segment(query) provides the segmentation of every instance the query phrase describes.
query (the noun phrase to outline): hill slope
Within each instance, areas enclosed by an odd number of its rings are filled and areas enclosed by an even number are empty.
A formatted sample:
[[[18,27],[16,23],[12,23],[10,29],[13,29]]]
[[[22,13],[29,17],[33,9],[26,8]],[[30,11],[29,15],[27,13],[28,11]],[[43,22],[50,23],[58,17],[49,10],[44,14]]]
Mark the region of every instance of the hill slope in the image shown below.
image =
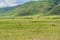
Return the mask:
[[[33,1],[26,3],[22,5],[20,5],[16,7],[12,7],[8,8],[10,7],[6,8],[0,8],[0,17],[6,17],[4,16],[8,17],[11,16],[9,17],[18,16],[25,16],[29,15],[42,14],[44,15],[49,13],[49,16],[51,14],[55,15],[57,13],[59,14],[60,12],[59,13],[60,8],[60,4],[59,6],[60,0],[56,1],[58,0],[46,0],[44,1]],[[56,11],[57,9],[57,12]]]
[[[39,2],[34,2],[36,1],[32,2],[31,2],[24,4],[23,5],[18,7],[19,8],[13,9],[14,10],[10,13],[14,13],[18,16],[22,16],[29,15],[38,14],[42,12],[42,10],[40,10],[44,7],[43,3]]]
[[[45,7],[44,2],[38,1],[34,1],[27,3],[20,6],[15,9],[11,10],[13,11],[9,13],[16,15],[14,16],[24,16],[31,15],[40,14],[44,14],[48,12],[48,11],[52,9],[48,7]]]
[[[60,15],[60,4],[59,4],[55,6],[49,13],[51,15]]]
[[[44,14],[50,10],[52,8],[46,7],[45,6],[43,3],[44,2],[38,1],[31,1],[33,2],[29,2],[17,7],[3,14],[5,15],[2,16],[24,16],[31,15],[40,14]]]
[[[0,17],[3,16],[10,14],[9,12],[11,12],[11,10],[12,10],[17,7],[3,7],[5,8],[0,8]]]
[[[14,7],[13,8],[1,8],[0,10],[2,11],[0,13],[1,15],[0,16],[4,15],[3,16],[26,16],[26,15],[33,15],[33,14],[38,14],[43,12],[43,8],[46,8],[44,7],[43,2],[40,2],[40,1],[32,1],[32,2],[28,2],[28,3],[26,3],[20,6]],[[2,10],[1,9],[2,9]]]

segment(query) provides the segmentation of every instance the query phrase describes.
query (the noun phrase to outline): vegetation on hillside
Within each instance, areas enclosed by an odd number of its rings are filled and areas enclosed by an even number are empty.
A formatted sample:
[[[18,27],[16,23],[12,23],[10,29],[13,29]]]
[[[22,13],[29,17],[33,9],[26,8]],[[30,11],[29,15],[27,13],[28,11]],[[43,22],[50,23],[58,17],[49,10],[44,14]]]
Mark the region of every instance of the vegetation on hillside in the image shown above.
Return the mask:
[[[0,8],[0,17],[4,17],[2,16],[6,17],[5,16],[7,17],[12,16],[10,17],[15,16],[23,16],[34,15],[38,14],[47,15],[48,14],[49,15],[54,14],[52,15],[59,14],[60,14],[59,10],[60,12],[60,6],[59,8],[60,4],[60,0],[46,0],[42,1],[33,1],[26,3],[22,5],[17,6],[17,7],[8,8],[2,9],[4,8]]]

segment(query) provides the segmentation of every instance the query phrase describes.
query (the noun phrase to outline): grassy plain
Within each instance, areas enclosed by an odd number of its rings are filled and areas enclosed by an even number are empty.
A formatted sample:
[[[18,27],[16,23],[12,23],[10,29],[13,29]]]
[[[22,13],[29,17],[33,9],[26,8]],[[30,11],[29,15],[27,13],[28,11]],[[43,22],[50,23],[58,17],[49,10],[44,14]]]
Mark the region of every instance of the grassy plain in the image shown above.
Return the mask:
[[[40,16],[41,17],[36,16],[34,17],[23,17],[19,18],[5,19],[0,19],[0,40],[60,40],[60,18],[59,20],[60,17],[56,16],[44,16],[46,17]],[[52,23],[55,24],[55,27],[52,26]]]

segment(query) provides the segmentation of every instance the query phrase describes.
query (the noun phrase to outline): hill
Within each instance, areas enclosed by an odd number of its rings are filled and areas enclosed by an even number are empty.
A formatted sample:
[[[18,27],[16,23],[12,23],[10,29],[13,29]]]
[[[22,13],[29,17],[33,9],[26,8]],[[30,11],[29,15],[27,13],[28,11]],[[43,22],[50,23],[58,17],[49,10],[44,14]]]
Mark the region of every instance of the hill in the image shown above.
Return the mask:
[[[5,8],[0,8],[0,17],[3,16],[10,14],[8,13],[11,12],[11,10],[12,10],[17,7],[3,7]]]
[[[32,1],[27,3],[26,3],[22,5],[18,6],[13,9],[8,11],[9,12],[5,12],[3,16],[22,16],[33,15],[40,14],[44,14],[48,12],[51,8],[47,7],[46,8],[43,1]]]
[[[59,5],[60,7],[59,3],[60,5],[60,0],[45,0],[43,1],[33,1],[26,3],[22,5],[19,5],[15,7],[10,7],[4,8],[0,8],[0,17],[7,17],[20,16],[26,16],[39,14],[46,15],[49,13],[49,15],[53,14],[54,15],[57,13],[59,14],[60,12],[59,13],[60,8]],[[57,9],[57,12],[56,11]]]
[[[32,15],[41,13],[43,11],[40,9],[44,8],[44,7],[43,3],[39,1],[40,2],[36,1],[33,1],[35,2],[30,2],[22,5],[15,9],[12,9],[14,10],[10,13],[15,13],[17,17],[18,16],[21,16]]]
[[[31,1],[33,2],[29,2],[24,4],[20,6],[15,9],[13,9],[10,13],[16,16],[25,16],[30,15],[41,14],[45,14],[46,13],[50,10],[52,9],[48,7],[45,7],[46,5],[45,6],[43,1]]]
[[[0,16],[22,16],[31,15],[38,14],[43,12],[43,8],[44,8],[43,2],[39,1],[31,1],[33,2],[29,2],[22,5],[20,5],[16,7],[4,8],[0,8],[0,13],[1,15]]]
[[[57,9],[57,12],[54,13],[52,13],[52,10],[55,11],[55,7],[59,4],[60,4],[60,0],[45,0],[45,1],[32,1],[32,2],[29,2],[24,4],[18,7],[15,9],[13,9],[11,13],[14,14],[15,16],[27,16],[28,15],[42,14],[45,15],[49,13],[50,16],[51,14],[55,15],[57,13],[59,14]],[[57,8],[58,9],[58,8]],[[50,13],[49,13],[50,12]]]
[[[59,4],[55,6],[49,13],[51,15],[60,15],[60,4]]]

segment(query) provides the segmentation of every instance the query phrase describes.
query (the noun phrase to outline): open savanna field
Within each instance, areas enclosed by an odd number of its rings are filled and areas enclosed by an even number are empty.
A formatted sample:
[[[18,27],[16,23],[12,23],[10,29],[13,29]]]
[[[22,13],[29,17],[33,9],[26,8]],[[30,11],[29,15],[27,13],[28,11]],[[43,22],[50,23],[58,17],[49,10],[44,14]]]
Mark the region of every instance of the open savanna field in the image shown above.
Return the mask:
[[[4,19],[0,19],[0,40],[60,40],[60,18],[59,20],[60,17],[56,16],[46,16],[44,17],[40,16],[42,17],[38,17],[34,16],[36,17],[26,17],[18,18]],[[56,26],[51,25],[54,24]]]

